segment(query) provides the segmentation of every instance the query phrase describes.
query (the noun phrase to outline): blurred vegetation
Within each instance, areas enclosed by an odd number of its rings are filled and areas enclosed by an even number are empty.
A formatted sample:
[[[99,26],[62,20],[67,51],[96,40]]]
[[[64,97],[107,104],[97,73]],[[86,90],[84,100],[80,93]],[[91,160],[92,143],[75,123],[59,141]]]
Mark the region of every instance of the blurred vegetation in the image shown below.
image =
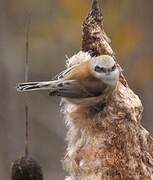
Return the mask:
[[[30,80],[47,80],[64,68],[65,60],[65,54],[69,57],[80,50],[81,44],[81,28],[82,22],[89,10],[91,0],[78,0],[76,1],[68,0],[0,0],[0,74],[0,81],[1,85],[0,92],[0,147],[0,179],[4,180],[9,179],[10,166],[11,162],[18,158],[24,151],[24,123],[25,119],[24,110],[24,97],[18,94],[14,88],[17,82],[23,81],[24,77],[25,41],[25,36],[27,20],[27,14],[31,12],[30,43],[30,72],[29,76]],[[123,66],[125,74],[131,87],[140,97],[144,106],[143,124],[152,134],[153,130],[153,37],[152,39],[153,31],[153,12],[152,14],[153,1],[135,0],[104,0],[99,2],[103,10],[105,29],[112,41],[112,45],[119,63]],[[30,150],[32,155],[42,164],[46,180],[54,179],[60,180],[64,179],[65,174],[61,166],[60,160],[63,156],[66,145],[65,139],[66,133],[66,129],[63,121],[59,114],[59,99],[50,97],[46,92],[39,92],[37,93],[30,93],[28,97],[28,101],[30,108]]]

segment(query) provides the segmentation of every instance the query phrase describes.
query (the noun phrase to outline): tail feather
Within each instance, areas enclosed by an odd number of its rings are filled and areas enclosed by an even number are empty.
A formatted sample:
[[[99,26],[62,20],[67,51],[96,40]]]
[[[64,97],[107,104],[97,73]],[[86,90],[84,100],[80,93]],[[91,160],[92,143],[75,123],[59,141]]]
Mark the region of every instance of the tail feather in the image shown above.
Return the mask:
[[[53,82],[55,81],[48,81],[44,82],[33,82],[19,83],[17,86],[17,91],[23,92],[25,91],[29,91],[44,90],[49,90],[53,88],[55,83]]]

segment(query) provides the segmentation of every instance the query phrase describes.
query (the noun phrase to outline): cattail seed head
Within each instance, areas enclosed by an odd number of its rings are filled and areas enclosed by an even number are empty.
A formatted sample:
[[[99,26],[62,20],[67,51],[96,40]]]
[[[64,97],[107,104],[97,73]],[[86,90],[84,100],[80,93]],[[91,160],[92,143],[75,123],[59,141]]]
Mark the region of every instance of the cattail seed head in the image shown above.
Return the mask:
[[[11,176],[11,180],[43,180],[43,176],[41,168],[38,164],[33,158],[27,157],[23,157],[19,159],[14,162],[12,168]]]

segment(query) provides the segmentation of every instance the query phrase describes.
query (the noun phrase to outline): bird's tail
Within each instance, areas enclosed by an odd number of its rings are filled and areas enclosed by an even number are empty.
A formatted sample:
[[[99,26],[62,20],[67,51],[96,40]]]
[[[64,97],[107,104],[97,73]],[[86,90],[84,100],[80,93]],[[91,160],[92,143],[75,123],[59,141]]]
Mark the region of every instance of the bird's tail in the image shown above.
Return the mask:
[[[43,82],[33,82],[19,83],[17,86],[17,91],[23,92],[26,91],[30,91],[45,90],[49,90],[54,89],[56,85],[56,81],[45,81]]]

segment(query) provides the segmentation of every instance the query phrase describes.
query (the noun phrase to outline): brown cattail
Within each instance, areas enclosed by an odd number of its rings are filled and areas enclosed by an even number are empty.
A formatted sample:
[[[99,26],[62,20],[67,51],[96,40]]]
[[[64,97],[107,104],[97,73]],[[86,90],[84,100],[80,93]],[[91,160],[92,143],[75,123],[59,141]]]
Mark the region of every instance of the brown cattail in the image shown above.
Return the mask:
[[[98,0],[92,0],[92,6],[91,10],[88,15],[85,19],[83,23],[82,44],[82,51],[87,52],[89,52],[91,56],[97,56],[105,54],[112,56],[115,60],[115,54],[110,45],[111,41],[107,35],[104,30],[103,17],[99,5]],[[127,82],[122,73],[122,71],[120,74],[120,80],[124,86],[128,86]],[[122,69],[118,64],[120,70],[121,72],[122,70]]]
[[[68,131],[67,136],[68,146],[66,154],[64,158],[63,165],[64,167],[70,175],[66,180],[71,180],[75,179],[80,180],[153,180],[153,139],[149,133],[142,127],[141,122],[143,107],[139,98],[128,86],[126,81],[121,73],[120,81],[108,100],[106,106],[99,111],[92,113],[93,106],[90,107],[78,104],[72,104],[68,101],[66,101],[62,110],[65,116],[65,120],[68,127]],[[93,0],[92,10],[91,11],[85,20],[83,26],[83,31],[82,50],[90,53],[91,56],[96,56],[106,54],[113,56],[113,52],[109,44],[110,42],[106,37],[103,26],[102,19],[97,2],[99,0]],[[83,62],[84,58],[77,59],[76,56],[68,61],[73,62],[74,66],[75,64],[74,60],[76,59],[76,64],[79,62]],[[78,57],[84,57],[82,55]]]
[[[92,3],[92,7],[90,12],[83,22],[83,27],[82,46],[82,50],[91,54],[91,56],[98,56],[104,54],[114,56],[114,53],[110,45],[109,45],[111,41],[107,36],[104,30],[103,23],[103,17],[99,7],[98,0],[93,0]]]
[[[41,168],[39,165],[33,158],[29,157],[23,157],[15,161],[12,167],[11,180],[43,180],[43,176]]]

